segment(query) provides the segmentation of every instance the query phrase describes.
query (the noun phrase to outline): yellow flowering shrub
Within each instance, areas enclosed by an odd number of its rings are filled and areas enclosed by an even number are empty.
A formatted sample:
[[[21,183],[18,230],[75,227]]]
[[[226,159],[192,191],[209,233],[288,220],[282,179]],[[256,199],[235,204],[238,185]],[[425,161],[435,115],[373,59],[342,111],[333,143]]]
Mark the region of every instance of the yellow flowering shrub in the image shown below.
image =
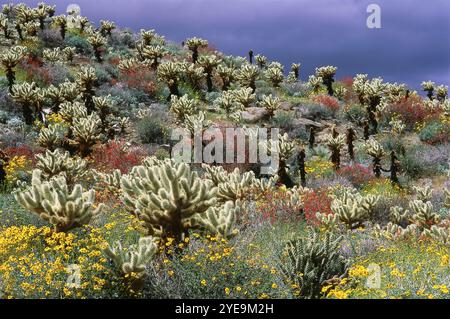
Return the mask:
[[[23,175],[28,173],[31,169],[31,164],[32,164],[30,160],[28,160],[26,156],[22,155],[23,156],[14,156],[8,163],[5,167],[4,169],[6,174],[6,181],[12,185],[13,185],[19,180],[23,177]]]
[[[334,172],[333,167],[333,163],[329,161],[319,157],[316,157],[312,159],[305,162],[305,169],[306,173],[313,177],[320,178],[329,176],[333,174]]]

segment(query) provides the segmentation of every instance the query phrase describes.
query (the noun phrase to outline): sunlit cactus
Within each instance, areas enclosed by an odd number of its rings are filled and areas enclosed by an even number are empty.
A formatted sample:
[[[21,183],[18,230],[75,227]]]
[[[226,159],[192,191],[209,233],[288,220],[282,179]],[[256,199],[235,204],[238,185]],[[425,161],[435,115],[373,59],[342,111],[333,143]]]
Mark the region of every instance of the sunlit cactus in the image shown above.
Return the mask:
[[[66,60],[70,63],[72,63],[76,54],[76,48],[74,47],[65,47],[62,51],[63,54]]]
[[[325,67],[316,68],[316,76],[322,78],[323,83],[326,87],[329,95],[332,96],[334,95],[333,85],[334,81],[334,77],[337,70],[337,67],[331,66],[323,66]]]
[[[269,118],[272,118],[274,115],[276,110],[278,110],[281,104],[281,100],[277,97],[276,97],[271,94],[269,95],[263,95],[261,100],[259,103],[259,105],[265,108],[268,114]]]
[[[237,100],[233,91],[223,91],[221,95],[214,101],[214,105],[219,108],[225,110],[226,115],[231,115],[232,113],[242,109],[244,106],[238,101]]]
[[[170,92],[168,99],[170,100],[171,96],[179,96],[178,84],[180,77],[180,73],[181,69],[179,64],[169,61],[168,62],[164,62],[159,65],[157,71],[157,75],[159,80],[167,84]]]
[[[324,137],[325,142],[331,153],[331,157],[330,159],[333,164],[335,170],[339,170],[340,168],[340,164],[341,150],[344,146],[346,141],[345,137],[346,136],[342,134],[338,134],[333,129],[333,134],[329,134]]]
[[[236,227],[236,223],[237,215],[240,211],[240,207],[231,201],[227,201],[224,205],[217,207],[213,207],[207,210],[205,214],[200,214],[196,215],[195,220],[199,227],[205,230],[214,236],[225,239],[230,239],[238,234],[238,230]]]
[[[62,60],[61,51],[59,47],[52,49],[44,49],[43,52],[43,57],[46,61],[54,63]]]
[[[415,200],[410,203],[410,208],[413,214],[412,219],[416,225],[417,225],[422,229],[429,229],[433,225],[439,224],[441,220],[440,216],[433,211],[433,207],[432,203],[428,201],[426,202],[419,200]]]
[[[93,48],[95,57],[97,61],[97,62],[101,63],[103,62],[102,53],[105,51],[105,47],[107,43],[107,41],[101,34],[97,33],[94,34],[87,38],[89,43]]]
[[[185,126],[189,131],[191,135],[192,136],[196,135],[194,134],[202,133],[209,128],[212,124],[212,122],[207,119],[206,120],[205,112],[201,111],[198,114],[186,115],[184,124]]]
[[[34,119],[33,113],[33,109],[37,101],[38,97],[38,91],[34,82],[30,83],[25,82],[21,84],[15,84],[12,88],[12,93],[11,95],[13,99],[22,105],[22,114],[24,118],[26,124],[31,125]]]
[[[430,201],[432,197],[433,190],[430,185],[426,185],[424,186],[414,186],[413,188],[415,195],[416,199],[420,201],[425,202]]]
[[[442,104],[442,109],[444,113],[444,116],[449,117],[450,117],[450,100],[448,99],[446,99]]]
[[[309,76],[308,82],[309,88],[310,86],[315,94],[316,94],[320,91],[323,80],[322,78],[314,75],[310,75],[312,76]]]
[[[142,41],[145,46],[150,46],[152,42],[156,35],[156,31],[153,29],[149,30],[141,29],[140,32],[140,36],[141,34]]]
[[[171,112],[173,112],[176,117],[178,123],[184,123],[186,116],[189,115],[195,114],[197,112],[197,108],[196,101],[192,99],[189,98],[188,95],[181,96],[183,97],[172,96],[171,101],[171,109],[170,107]]]
[[[54,177],[60,176],[64,177],[68,185],[73,185],[77,179],[83,175],[86,171],[87,167],[87,162],[82,159],[70,156],[69,152],[58,150],[53,151],[47,150],[44,154],[40,154],[36,155],[36,161],[37,159],[36,168],[42,171],[41,177],[45,180],[49,180]]]
[[[207,75],[205,72],[204,68],[200,66],[197,65],[199,64],[187,63],[189,62],[185,63],[182,70],[186,78],[188,83],[192,86],[192,88],[196,90],[200,90],[202,86],[202,84]]]
[[[192,38],[188,39],[187,38],[186,43],[187,47],[192,51],[192,61],[193,63],[197,63],[198,57],[198,52],[199,48],[208,46],[208,41],[206,40],[195,37]]]
[[[259,75],[259,71],[258,67],[251,64],[245,64],[237,71],[237,75],[236,77],[242,86],[251,88],[252,89],[252,93],[254,93],[256,89],[256,85],[255,82]]]
[[[442,102],[446,100],[448,96],[448,86],[441,85],[436,88],[436,97],[438,101]]]
[[[228,90],[229,87],[231,83],[236,77],[236,70],[235,68],[226,66],[221,64],[217,67],[216,72],[218,74],[222,81],[222,89],[223,91]]]
[[[64,177],[58,177],[48,181],[43,181],[41,170],[34,170],[30,187],[22,191],[18,191],[15,195],[17,202],[23,207],[53,225],[56,232],[66,232],[74,228],[82,226],[89,223],[91,219],[99,213],[103,206],[99,205],[96,209],[94,206],[95,194],[93,189],[85,192],[80,184],[77,184],[70,190]]]
[[[382,158],[386,155],[384,149],[380,143],[375,140],[377,139],[371,138],[366,142],[365,146],[367,154],[371,156],[373,159],[373,170],[377,178],[380,178],[381,176],[382,167],[381,162]]]
[[[0,14],[0,30],[3,31],[4,38],[6,39],[10,39],[9,21],[8,17],[7,19],[3,14]]]
[[[300,63],[292,63],[291,68],[291,72],[293,72],[296,80],[300,79],[299,78],[299,72],[301,65]]]
[[[430,229],[426,229],[423,231],[423,235],[427,237],[430,237],[435,240],[441,243],[446,244],[450,244],[450,230],[447,228],[441,227],[434,225],[432,225]]]
[[[343,101],[347,93],[347,89],[346,88],[342,86],[339,86],[334,89],[334,96],[340,100]]]
[[[79,29],[81,34],[83,34],[88,26],[90,25],[90,22],[88,18],[86,17],[80,17],[79,22]]]
[[[403,133],[403,132],[406,127],[406,126],[401,119],[393,118],[389,123],[389,124],[391,127],[391,132],[396,133],[394,134],[399,134],[399,135]]]
[[[182,241],[188,234],[188,230],[194,226],[191,218],[195,218],[197,214],[202,214],[215,205],[217,189],[210,180],[203,180],[185,163],[177,163],[169,159],[161,163],[156,163],[152,165],[134,167],[130,175],[122,177],[121,184],[124,195],[124,202],[126,206],[145,226],[149,235],[161,237],[161,244],[165,244],[167,238],[173,238],[177,244]]]
[[[267,57],[258,54],[258,55],[255,56],[255,60],[260,69],[262,69],[266,66],[268,61],[267,58]]]
[[[104,254],[112,260],[114,264],[120,272],[127,285],[128,292],[132,297],[143,288],[145,279],[147,275],[146,270],[146,266],[150,261],[158,252],[158,247],[156,243],[156,238],[150,236],[140,238],[138,244],[124,248],[119,240],[112,245],[109,244],[104,250]]]
[[[5,71],[6,79],[7,77],[8,83],[9,91],[12,92],[12,88],[14,84],[16,78],[15,73],[16,75],[15,68],[20,62],[23,57],[25,51],[25,47],[14,47],[0,54],[0,62],[2,66]]]
[[[206,56],[201,56],[198,60],[198,64],[203,67],[205,72],[207,75],[206,80],[207,78],[207,87],[209,93],[213,90],[213,82],[212,80],[213,72],[217,66],[221,63],[221,59],[214,55],[210,55]]]
[[[161,59],[168,53],[164,48],[163,46],[157,45],[155,46],[145,46],[140,53],[141,58],[145,61],[149,61],[150,66],[153,70],[157,69]]]
[[[100,33],[104,36],[111,36],[112,30],[114,30],[116,27],[115,23],[112,22],[107,20],[101,20],[100,23]]]
[[[76,147],[78,152],[80,156],[84,157],[88,156],[91,152],[93,147],[101,138],[101,120],[96,113],[91,113],[88,117],[84,118],[74,118],[73,120],[72,133],[73,137],[68,141],[72,146]]]
[[[80,71],[76,75],[76,82],[81,93],[86,106],[88,112],[92,112],[94,110],[93,97],[95,95],[94,88],[96,85],[97,80],[97,76],[94,67],[82,67]]]
[[[268,67],[264,73],[264,74],[266,78],[275,88],[278,87],[279,87],[280,83],[283,82],[284,79],[283,70],[277,67]]]
[[[421,83],[421,84],[423,91],[427,92],[427,96],[431,101],[433,98],[435,87],[435,83],[431,81],[425,81]]]
[[[49,6],[44,3],[41,3],[35,11],[36,13],[36,18],[38,19],[39,23],[39,28],[42,30],[46,29],[45,28],[45,22],[46,20],[49,16],[48,8]]]
[[[331,204],[331,209],[338,217],[340,221],[346,225],[349,229],[353,229],[357,228],[362,227],[364,222],[368,220],[375,206],[379,200],[379,196],[369,195],[363,196],[358,193],[349,190],[344,192],[338,197],[333,200]]]
[[[64,15],[61,15],[53,17],[53,24],[58,27],[59,27],[60,31],[60,36],[61,34],[62,39],[66,39],[65,38],[67,27],[67,17]]]
[[[40,130],[37,140],[38,145],[52,151],[57,149],[61,147],[63,143],[64,138],[67,131],[67,127],[60,123],[52,123],[45,127]]]
[[[256,94],[254,94],[252,89],[250,88],[242,88],[237,90],[231,91],[234,96],[235,100],[239,103],[245,108],[249,107],[251,103],[253,103],[256,99]]]

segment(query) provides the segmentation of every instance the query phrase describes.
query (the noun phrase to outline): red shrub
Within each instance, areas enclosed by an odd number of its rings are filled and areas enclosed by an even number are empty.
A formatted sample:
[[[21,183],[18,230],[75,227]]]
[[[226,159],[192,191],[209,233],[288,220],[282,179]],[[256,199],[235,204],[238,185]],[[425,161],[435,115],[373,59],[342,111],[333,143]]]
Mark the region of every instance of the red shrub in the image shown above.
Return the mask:
[[[264,195],[262,199],[258,201],[257,208],[258,212],[261,214],[263,219],[272,222],[270,223],[281,222],[286,222],[298,220],[301,218],[301,211],[299,207],[294,207],[289,204],[289,197],[287,192],[283,191],[273,191],[275,192],[270,192]]]
[[[156,90],[155,79],[156,81],[155,73],[147,68],[138,67],[134,69],[121,72],[120,80],[124,83],[130,88],[141,90],[145,92],[150,95],[154,94]]]
[[[422,98],[418,97],[411,97],[407,100],[403,100],[395,104],[389,105],[385,114],[387,118],[391,118],[395,114],[400,115],[404,123],[408,125],[409,128],[412,128],[416,123],[420,123],[426,120],[437,119],[441,111],[439,109],[431,110],[426,107],[423,102]]]
[[[114,140],[95,149],[91,156],[95,168],[108,173],[118,169],[123,173],[128,173],[133,166],[139,165],[144,157],[148,155],[141,147],[128,147],[125,141],[118,141]]]
[[[334,112],[336,112],[338,111],[340,106],[339,101],[339,100],[334,97],[324,94],[320,94],[315,96],[314,95],[313,101],[317,103],[325,106]]]
[[[339,175],[345,178],[351,182],[354,186],[358,186],[365,183],[374,178],[371,169],[364,166],[360,164],[352,164],[354,165],[345,166],[341,168],[338,172]]]
[[[331,199],[327,193],[325,189],[319,189],[313,191],[306,194],[304,198],[304,210],[305,218],[307,222],[313,224],[317,224],[316,213],[319,212],[326,215],[333,214],[330,207],[331,205]]]
[[[348,87],[352,87],[353,83],[353,78],[351,77],[347,76],[342,78],[338,81],[341,82],[344,86]]]
[[[22,62],[22,67],[26,74],[26,78],[28,82],[35,82],[43,84],[48,85],[52,83],[52,78],[47,68],[43,67],[43,63],[41,59],[33,56],[29,56],[24,64]]]
[[[24,144],[16,147],[9,147],[5,149],[5,153],[10,157],[8,158],[12,158],[15,156],[25,156],[26,158],[34,163],[35,161],[35,155],[41,153],[41,151],[37,151],[29,145]]]

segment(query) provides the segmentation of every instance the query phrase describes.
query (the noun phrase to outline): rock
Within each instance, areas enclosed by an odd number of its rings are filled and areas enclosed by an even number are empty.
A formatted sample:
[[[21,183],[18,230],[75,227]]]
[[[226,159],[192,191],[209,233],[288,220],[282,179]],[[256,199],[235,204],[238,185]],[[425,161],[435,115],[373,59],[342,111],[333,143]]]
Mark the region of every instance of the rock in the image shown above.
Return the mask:
[[[303,126],[310,127],[312,126],[317,128],[322,129],[325,127],[322,123],[316,122],[306,118],[294,118],[293,121],[292,125],[295,127],[298,126]]]
[[[255,123],[261,120],[268,115],[268,113],[265,108],[257,107],[249,107],[242,111],[241,113],[242,119],[244,122],[251,123]]]
[[[293,109],[294,108],[294,104],[293,104],[289,102],[285,101],[280,104],[280,109],[285,111],[289,111]]]

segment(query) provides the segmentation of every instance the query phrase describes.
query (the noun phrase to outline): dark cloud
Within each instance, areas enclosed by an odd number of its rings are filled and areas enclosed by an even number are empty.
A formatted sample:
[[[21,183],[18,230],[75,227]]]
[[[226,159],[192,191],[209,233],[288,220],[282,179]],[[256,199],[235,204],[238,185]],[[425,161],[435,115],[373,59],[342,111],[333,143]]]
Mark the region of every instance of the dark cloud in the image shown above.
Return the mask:
[[[316,66],[332,64],[339,67],[338,77],[368,72],[371,76],[381,76],[390,81],[404,82],[417,89],[422,80],[432,80],[450,85],[450,0],[423,1],[419,0],[232,0],[126,0],[80,0],[64,1],[47,1],[57,4],[59,10],[63,12],[69,3],[79,3],[83,14],[95,21],[102,19],[114,20],[117,24],[137,30],[141,28],[154,28],[168,39],[179,42],[194,35],[206,38],[219,49],[229,54],[244,55],[250,48],[288,66],[291,62],[301,62],[303,66],[303,79],[313,72]],[[367,7],[371,2],[380,5],[382,12],[382,29],[370,29],[366,28]],[[38,1],[24,1],[35,5]]]

